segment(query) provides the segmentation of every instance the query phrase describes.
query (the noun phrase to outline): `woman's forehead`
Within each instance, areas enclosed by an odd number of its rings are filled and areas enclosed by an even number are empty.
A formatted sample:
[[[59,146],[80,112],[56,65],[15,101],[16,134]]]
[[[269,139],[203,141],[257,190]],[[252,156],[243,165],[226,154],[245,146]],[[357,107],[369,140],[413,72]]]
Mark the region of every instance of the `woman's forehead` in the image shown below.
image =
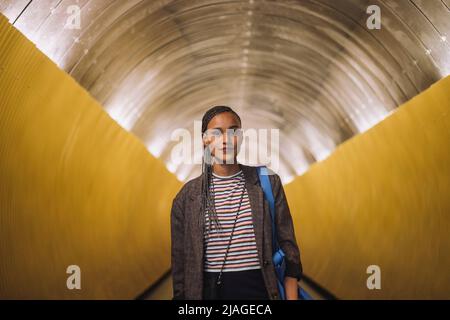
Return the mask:
[[[239,127],[240,125],[239,121],[235,115],[233,113],[229,112],[223,112],[213,117],[209,123],[208,124],[208,128],[223,128],[225,129],[235,127]]]

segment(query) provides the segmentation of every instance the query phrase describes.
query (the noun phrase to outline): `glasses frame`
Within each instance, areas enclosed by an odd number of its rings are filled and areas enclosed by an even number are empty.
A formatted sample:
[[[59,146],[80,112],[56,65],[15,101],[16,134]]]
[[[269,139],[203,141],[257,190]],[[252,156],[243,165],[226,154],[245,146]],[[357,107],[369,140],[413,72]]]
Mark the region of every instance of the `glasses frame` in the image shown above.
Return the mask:
[[[222,129],[215,128],[213,129],[207,129],[203,134],[203,138],[215,138],[213,139],[223,138],[224,134],[222,130]],[[228,137],[241,137],[243,134],[243,129],[241,128],[228,128],[230,129],[226,129],[227,138]]]

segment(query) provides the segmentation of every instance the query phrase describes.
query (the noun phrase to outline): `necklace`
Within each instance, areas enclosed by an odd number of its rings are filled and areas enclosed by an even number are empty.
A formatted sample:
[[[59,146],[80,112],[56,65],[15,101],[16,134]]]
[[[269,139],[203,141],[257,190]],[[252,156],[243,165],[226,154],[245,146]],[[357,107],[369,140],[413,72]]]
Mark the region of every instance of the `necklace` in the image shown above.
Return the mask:
[[[221,266],[220,272],[217,279],[216,284],[219,285],[221,284],[221,278],[223,270],[227,257],[228,252],[231,244],[231,242],[234,232],[235,227],[240,210],[243,198],[245,191],[244,184],[245,186],[245,179],[242,178],[241,181],[240,186],[242,186],[242,190],[239,205],[234,221],[231,234],[228,243],[224,259]],[[213,194],[215,195],[214,182],[213,183]],[[214,199],[214,206],[215,204],[215,198]]]

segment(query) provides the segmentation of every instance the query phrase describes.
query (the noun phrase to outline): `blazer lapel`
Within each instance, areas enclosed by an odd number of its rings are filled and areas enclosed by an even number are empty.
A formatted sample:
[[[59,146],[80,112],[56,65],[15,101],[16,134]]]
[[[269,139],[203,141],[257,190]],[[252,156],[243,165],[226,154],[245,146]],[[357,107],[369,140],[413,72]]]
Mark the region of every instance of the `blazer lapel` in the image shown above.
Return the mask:
[[[193,238],[194,253],[196,257],[198,257],[200,261],[203,261],[203,255],[204,217],[202,210],[202,201],[201,188],[202,180],[201,178],[194,181],[193,188],[190,197],[191,202],[190,208],[192,208],[192,213],[191,226],[190,231]],[[203,268],[203,264],[201,267]]]

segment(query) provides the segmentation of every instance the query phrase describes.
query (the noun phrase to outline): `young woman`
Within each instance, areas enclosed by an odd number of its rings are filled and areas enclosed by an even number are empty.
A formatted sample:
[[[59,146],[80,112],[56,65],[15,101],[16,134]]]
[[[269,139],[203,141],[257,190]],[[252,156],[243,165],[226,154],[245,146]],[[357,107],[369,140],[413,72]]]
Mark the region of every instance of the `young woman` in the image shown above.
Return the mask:
[[[272,263],[272,226],[269,208],[260,185],[256,168],[238,163],[236,159],[242,139],[241,120],[237,113],[227,106],[215,106],[206,112],[202,120],[202,129],[204,153],[202,168],[202,174],[186,183],[173,200],[171,215],[171,256],[173,283],[173,299],[280,299],[278,291],[275,270]],[[297,283],[302,275],[302,267],[291,216],[279,175],[275,174],[269,175],[275,200],[278,241],[286,256],[286,276],[284,280],[287,299],[297,299]]]

